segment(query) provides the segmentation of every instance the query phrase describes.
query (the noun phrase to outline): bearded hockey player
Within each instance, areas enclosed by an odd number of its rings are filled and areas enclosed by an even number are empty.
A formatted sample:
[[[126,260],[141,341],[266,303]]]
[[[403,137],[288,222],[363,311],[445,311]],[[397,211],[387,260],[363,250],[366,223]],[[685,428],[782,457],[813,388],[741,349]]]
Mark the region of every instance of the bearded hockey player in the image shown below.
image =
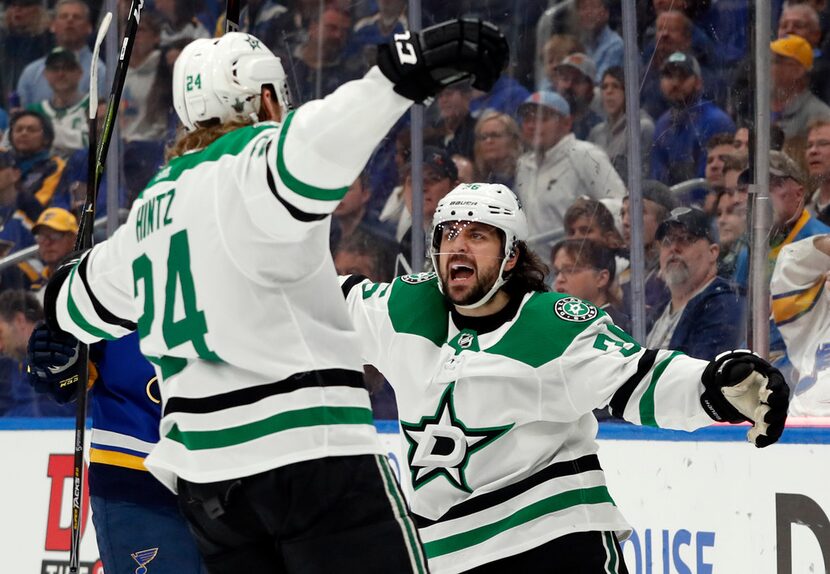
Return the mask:
[[[328,250],[329,216],[367,161],[374,147],[411,104],[434,96],[445,85],[471,76],[476,87],[489,90],[509,56],[505,39],[494,26],[477,21],[460,20],[397,36],[392,44],[379,47],[378,64],[363,79],[346,84],[324,100],[310,102],[292,113],[282,65],[255,37],[235,32],[216,40],[195,40],[183,50],[174,68],[174,105],[187,134],[174,146],[173,157],[136,200],[127,222],[110,238],[57,271],[46,292],[49,328],[67,331],[85,342],[121,337],[137,327],[142,351],[157,368],[162,398],[161,440],[144,462],[149,470],[178,495],[209,572],[362,573],[425,572],[426,564],[412,524],[389,469],[373,425],[368,395],[363,385],[358,336],[351,325]]]
[[[585,574],[626,571],[617,538],[630,529],[608,492],[597,455],[595,409],[610,404],[612,413],[636,424],[690,430],[718,421],[756,421],[747,438],[760,448],[776,441],[783,430],[789,391],[778,370],[748,351],[726,352],[710,363],[670,351],[645,349],[590,303],[564,294],[544,293],[545,266],[528,250],[526,217],[510,188],[495,184],[462,184],[440,200],[433,219],[431,256],[436,272],[402,277],[389,284],[374,284],[355,276],[340,278],[362,344],[365,361],[377,367],[395,388],[402,434],[402,483],[433,573],[578,572]]]

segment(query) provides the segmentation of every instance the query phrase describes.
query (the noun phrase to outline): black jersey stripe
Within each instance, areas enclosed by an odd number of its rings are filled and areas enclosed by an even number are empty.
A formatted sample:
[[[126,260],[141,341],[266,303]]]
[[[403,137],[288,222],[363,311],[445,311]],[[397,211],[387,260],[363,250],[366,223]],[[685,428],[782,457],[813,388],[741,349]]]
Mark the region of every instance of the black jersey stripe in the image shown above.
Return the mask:
[[[344,298],[347,298],[352,288],[354,287],[368,278],[363,275],[358,274],[354,274],[349,276],[344,282],[341,286]]]
[[[205,414],[235,407],[249,405],[268,397],[292,392],[301,389],[319,387],[338,387],[365,388],[362,372],[343,369],[325,369],[298,373],[280,381],[265,384],[211,396],[198,398],[192,398],[172,397],[165,403],[164,416],[177,412],[199,414]]]
[[[94,294],[88,282],[87,275],[87,269],[89,254],[80,261],[77,272],[92,304],[94,310],[99,318],[106,323],[124,328],[130,331],[135,331],[137,328],[137,324],[131,321],[118,317],[107,309],[97,298]]]
[[[412,513],[419,528],[427,527],[442,522],[464,517],[499,505],[543,483],[556,478],[574,475],[590,471],[601,470],[599,459],[594,453],[569,461],[556,462],[531,476],[511,485],[493,492],[482,495],[456,505],[438,520],[431,520]]]
[[[318,214],[314,214],[303,211],[286,201],[279,193],[272,173],[271,166],[267,165],[266,171],[267,183],[272,193],[276,198],[286,209],[293,218],[302,222],[310,222],[323,220],[329,215],[328,213]],[[266,158],[271,146],[271,141],[266,145]]]
[[[637,370],[615,393],[610,401],[611,413],[614,417],[622,418],[626,407],[635,389],[646,375],[652,368],[655,362],[657,355],[657,350],[647,349],[643,354],[639,360]]]

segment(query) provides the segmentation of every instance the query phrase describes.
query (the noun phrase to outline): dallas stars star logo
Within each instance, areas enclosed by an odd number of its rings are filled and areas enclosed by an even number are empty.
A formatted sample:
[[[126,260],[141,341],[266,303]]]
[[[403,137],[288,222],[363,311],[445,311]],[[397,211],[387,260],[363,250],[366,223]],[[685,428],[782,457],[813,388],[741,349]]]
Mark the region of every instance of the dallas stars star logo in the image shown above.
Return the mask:
[[[230,105],[237,113],[241,113],[244,109],[244,101],[240,100],[237,96],[234,103]]]
[[[467,493],[473,492],[466,479],[466,468],[472,455],[497,439],[512,428],[513,424],[498,427],[484,428],[468,428],[455,414],[453,393],[455,383],[451,383],[443,394],[434,415],[422,417],[418,424],[400,421],[403,434],[410,446],[407,454],[414,490],[443,475],[455,487]]]
[[[258,39],[250,35],[246,37],[246,40],[249,45],[252,49],[253,50],[255,50],[260,47],[260,42]]]

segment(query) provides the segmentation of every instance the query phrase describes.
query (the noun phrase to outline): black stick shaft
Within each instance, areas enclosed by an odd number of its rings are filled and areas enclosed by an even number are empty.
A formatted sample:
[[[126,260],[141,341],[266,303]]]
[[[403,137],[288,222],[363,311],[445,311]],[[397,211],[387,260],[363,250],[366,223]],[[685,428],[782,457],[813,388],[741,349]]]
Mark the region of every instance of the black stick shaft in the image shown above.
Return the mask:
[[[141,11],[144,6],[144,0],[132,0],[126,29],[108,103],[97,154],[97,164],[95,172],[95,179],[93,189],[93,200],[97,200],[98,188],[109,148],[128,69],[130,59],[140,21]]]
[[[240,8],[241,0],[227,0],[226,9],[225,33],[239,31],[240,27]]]
[[[87,191],[75,246],[76,251],[92,248],[95,212],[101,175],[106,158],[128,69],[129,61],[137,32],[144,0],[132,0],[124,38],[110,94],[100,141],[97,138],[97,110],[90,110],[89,129],[89,149]],[[88,367],[89,345],[79,344],[78,359],[80,363],[79,383],[75,427],[75,448],[73,466],[73,496],[69,570],[71,574],[78,574],[80,565],[80,547],[83,513],[85,426],[86,428]],[[97,49],[96,45],[95,56],[92,66],[97,66]],[[90,98],[91,107],[98,98]],[[97,90],[97,85],[92,84],[90,90]]]

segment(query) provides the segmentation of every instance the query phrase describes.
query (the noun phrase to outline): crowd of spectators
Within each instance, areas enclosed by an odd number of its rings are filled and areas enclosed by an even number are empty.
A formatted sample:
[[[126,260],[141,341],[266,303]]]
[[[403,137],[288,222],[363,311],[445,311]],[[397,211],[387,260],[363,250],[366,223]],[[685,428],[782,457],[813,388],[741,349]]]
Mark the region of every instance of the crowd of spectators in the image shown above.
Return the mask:
[[[331,246],[337,269],[384,281],[411,271],[413,234],[427,234],[435,204],[459,182],[485,181],[508,184],[523,201],[530,227],[530,246],[550,265],[549,287],[593,301],[626,330],[631,324],[629,160],[626,127],[639,130],[639,170],[642,180],[647,345],[676,348],[703,360],[746,343],[746,298],[749,279],[749,197],[755,68],[749,45],[754,6],[750,0],[637,0],[640,87],[639,118],[627,118],[620,0],[503,0],[444,2],[421,0],[424,24],[459,16],[483,17],[501,25],[512,47],[511,60],[491,92],[484,94],[467,82],[451,86],[426,107],[422,173],[424,229],[414,229],[409,117],[405,117],[385,139],[333,215]],[[99,94],[105,98],[107,61],[92,62],[90,44],[101,5],[83,0],[4,0],[0,22],[0,256],[37,246],[30,259],[0,268],[0,291],[18,294],[0,309],[0,354],[20,363],[7,333],[25,336],[27,321],[37,320],[38,299],[51,267],[70,250],[78,210],[86,191],[88,86],[90,67],[98,66]],[[768,274],[772,275],[778,253],[786,244],[830,231],[830,36],[830,2],[813,0],[774,0],[770,70],[765,71],[771,95],[770,197],[773,211]],[[376,45],[407,29],[407,0],[247,0],[241,14],[241,30],[252,33],[282,59],[295,105],[326,96],[345,82],[360,76],[376,62]],[[222,34],[224,3],[217,0],[147,0],[130,62],[119,115],[119,139],[110,150],[121,155],[117,208],[127,209],[162,163],[165,150],[179,129],[172,107],[172,69],[179,52],[190,40]],[[0,379],[0,414],[16,413],[10,383]],[[774,358],[787,365],[786,344],[772,321],[770,327]],[[106,213],[106,191],[100,190],[99,211]],[[382,388],[382,377],[369,373],[366,378]],[[118,0],[123,21],[129,1]],[[378,410],[387,414],[388,402],[379,401]],[[547,27],[536,25],[555,14]]]

